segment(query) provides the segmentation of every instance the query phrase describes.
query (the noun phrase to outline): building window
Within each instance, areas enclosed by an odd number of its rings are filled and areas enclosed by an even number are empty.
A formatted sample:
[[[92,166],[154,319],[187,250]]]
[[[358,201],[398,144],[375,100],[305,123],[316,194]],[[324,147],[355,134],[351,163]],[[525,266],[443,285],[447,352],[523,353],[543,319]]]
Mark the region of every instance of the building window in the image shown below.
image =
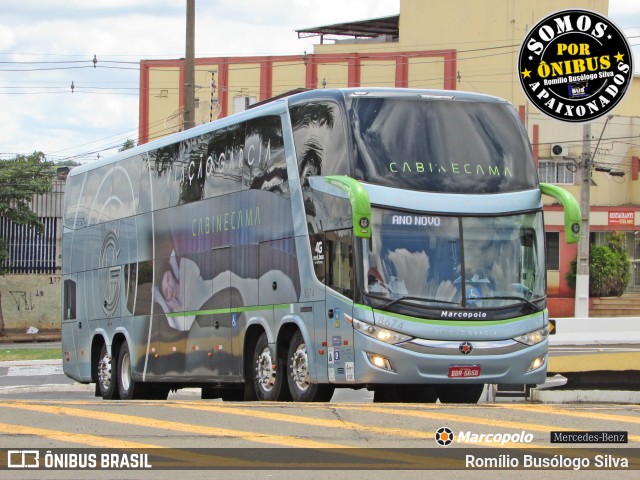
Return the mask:
[[[563,184],[574,184],[576,165],[572,162],[539,161],[538,169],[539,181],[544,183]]]
[[[254,96],[233,96],[233,113],[238,113],[247,110],[249,106],[254,104],[257,102],[257,98]]]
[[[545,232],[545,245],[546,267],[547,270],[553,270],[558,271],[560,263],[560,232]]]

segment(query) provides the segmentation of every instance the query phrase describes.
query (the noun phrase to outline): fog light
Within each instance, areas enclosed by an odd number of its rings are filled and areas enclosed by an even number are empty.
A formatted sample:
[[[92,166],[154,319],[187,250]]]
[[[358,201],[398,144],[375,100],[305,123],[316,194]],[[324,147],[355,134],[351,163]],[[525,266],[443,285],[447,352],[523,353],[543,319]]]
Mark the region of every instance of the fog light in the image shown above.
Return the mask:
[[[369,361],[373,366],[390,371],[394,371],[389,359],[383,356],[375,354],[369,353],[367,351],[367,356]]]
[[[544,355],[542,356],[536,357],[531,364],[528,370],[528,372],[530,372],[539,368],[544,365],[545,360],[546,356]]]

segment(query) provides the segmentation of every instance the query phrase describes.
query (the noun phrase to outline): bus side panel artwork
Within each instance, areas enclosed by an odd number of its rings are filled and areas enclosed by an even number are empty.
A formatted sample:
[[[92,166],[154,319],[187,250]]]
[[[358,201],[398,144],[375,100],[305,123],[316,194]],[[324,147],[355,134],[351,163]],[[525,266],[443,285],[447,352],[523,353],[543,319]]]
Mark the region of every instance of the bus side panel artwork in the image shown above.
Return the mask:
[[[240,194],[233,194],[158,211],[153,214],[154,235],[153,246],[155,252],[153,296],[155,314],[151,332],[153,346],[173,359],[157,361],[161,365],[148,373],[172,375],[183,368],[186,376],[222,378],[240,373],[239,352],[235,352],[232,341],[235,337],[236,350],[240,348],[237,339],[239,324],[246,321],[247,316],[260,317],[273,329],[273,306],[257,310],[258,305],[271,305],[275,300],[290,303],[299,296],[299,279],[292,242],[285,239],[292,234],[292,221],[288,201],[278,195],[258,190],[251,190]],[[264,252],[263,271],[260,268],[260,244]],[[211,352],[211,358],[198,352]],[[251,314],[241,311],[251,307]]]

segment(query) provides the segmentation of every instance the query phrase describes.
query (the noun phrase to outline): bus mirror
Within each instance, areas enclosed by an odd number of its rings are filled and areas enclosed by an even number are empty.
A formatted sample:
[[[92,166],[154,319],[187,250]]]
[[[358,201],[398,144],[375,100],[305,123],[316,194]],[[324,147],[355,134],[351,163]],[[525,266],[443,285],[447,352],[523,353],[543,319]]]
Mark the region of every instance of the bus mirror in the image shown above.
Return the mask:
[[[581,222],[581,213],[579,204],[573,196],[566,190],[558,186],[544,183],[540,183],[541,192],[546,195],[550,196],[560,201],[564,208],[564,221],[565,241],[570,244],[578,242],[580,238]]]
[[[356,237],[363,238],[371,238],[371,206],[368,193],[362,185],[356,180],[347,176],[327,176],[326,181],[339,188],[348,194],[351,205],[352,211],[353,230]]]

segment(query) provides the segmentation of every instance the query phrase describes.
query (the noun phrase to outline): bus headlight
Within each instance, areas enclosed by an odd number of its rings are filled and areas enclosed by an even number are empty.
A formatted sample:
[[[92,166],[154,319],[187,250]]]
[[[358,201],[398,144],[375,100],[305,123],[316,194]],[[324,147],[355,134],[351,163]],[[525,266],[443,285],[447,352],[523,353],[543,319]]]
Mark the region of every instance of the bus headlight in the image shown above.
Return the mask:
[[[346,319],[351,321],[354,329],[368,336],[389,344],[398,344],[409,340],[413,337],[404,334],[379,327],[358,320],[350,317]]]
[[[542,328],[519,336],[513,339],[519,342],[531,346],[539,343],[543,341],[548,338],[549,332],[549,325]]]

